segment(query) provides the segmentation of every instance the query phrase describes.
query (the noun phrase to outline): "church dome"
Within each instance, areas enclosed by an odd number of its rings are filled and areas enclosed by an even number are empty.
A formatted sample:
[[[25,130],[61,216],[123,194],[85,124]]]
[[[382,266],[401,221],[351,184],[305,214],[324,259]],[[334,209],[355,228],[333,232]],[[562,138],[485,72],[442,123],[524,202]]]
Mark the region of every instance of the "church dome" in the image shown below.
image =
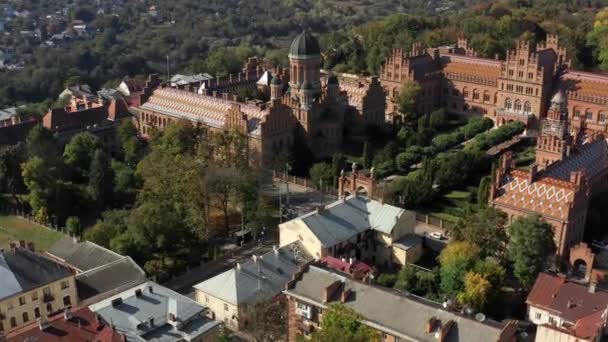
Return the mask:
[[[320,49],[319,44],[316,38],[311,34],[306,31],[302,31],[293,41],[291,45],[290,51],[290,55],[295,56],[314,56],[320,54]]]

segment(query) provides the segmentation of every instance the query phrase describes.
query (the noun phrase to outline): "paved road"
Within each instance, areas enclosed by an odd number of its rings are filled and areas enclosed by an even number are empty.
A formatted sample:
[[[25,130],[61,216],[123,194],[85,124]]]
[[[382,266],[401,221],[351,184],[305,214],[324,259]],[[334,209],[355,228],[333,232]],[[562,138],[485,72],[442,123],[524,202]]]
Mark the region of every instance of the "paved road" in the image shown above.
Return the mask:
[[[266,241],[261,244],[251,246],[247,248],[237,250],[234,255],[228,258],[215,261],[208,262],[192,269],[188,272],[163,284],[163,285],[189,297],[194,299],[194,289],[191,287],[199,283],[223,272],[235,266],[237,262],[243,262],[250,258],[254,254],[258,255],[266,253],[272,250],[273,241]]]

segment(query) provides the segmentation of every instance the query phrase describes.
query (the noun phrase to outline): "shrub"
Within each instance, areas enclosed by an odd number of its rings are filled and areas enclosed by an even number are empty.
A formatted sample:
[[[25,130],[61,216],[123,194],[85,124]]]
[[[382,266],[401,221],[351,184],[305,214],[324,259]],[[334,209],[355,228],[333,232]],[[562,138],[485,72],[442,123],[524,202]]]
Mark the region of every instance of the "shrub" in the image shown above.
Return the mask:
[[[382,274],[377,278],[376,283],[379,285],[392,288],[395,284],[397,280],[397,274],[392,274],[384,273],[386,274]]]

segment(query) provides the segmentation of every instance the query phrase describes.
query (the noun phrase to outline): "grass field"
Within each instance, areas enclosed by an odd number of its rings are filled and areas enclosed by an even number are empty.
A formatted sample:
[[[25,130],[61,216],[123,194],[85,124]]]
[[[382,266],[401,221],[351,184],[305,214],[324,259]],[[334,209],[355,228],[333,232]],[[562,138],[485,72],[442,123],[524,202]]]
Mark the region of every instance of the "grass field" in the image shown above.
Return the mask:
[[[62,237],[62,233],[51,231],[36,224],[20,218],[16,216],[0,216],[0,248],[6,248],[12,240],[26,240],[33,243],[36,250],[45,251],[54,243]]]

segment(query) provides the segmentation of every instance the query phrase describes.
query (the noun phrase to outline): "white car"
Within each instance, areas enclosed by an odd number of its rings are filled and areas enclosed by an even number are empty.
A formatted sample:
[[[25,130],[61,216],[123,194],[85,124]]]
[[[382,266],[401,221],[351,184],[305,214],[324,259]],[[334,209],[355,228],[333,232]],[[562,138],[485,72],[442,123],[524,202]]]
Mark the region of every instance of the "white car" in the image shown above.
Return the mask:
[[[443,238],[443,234],[440,232],[431,232],[429,235],[433,238],[440,240]]]

